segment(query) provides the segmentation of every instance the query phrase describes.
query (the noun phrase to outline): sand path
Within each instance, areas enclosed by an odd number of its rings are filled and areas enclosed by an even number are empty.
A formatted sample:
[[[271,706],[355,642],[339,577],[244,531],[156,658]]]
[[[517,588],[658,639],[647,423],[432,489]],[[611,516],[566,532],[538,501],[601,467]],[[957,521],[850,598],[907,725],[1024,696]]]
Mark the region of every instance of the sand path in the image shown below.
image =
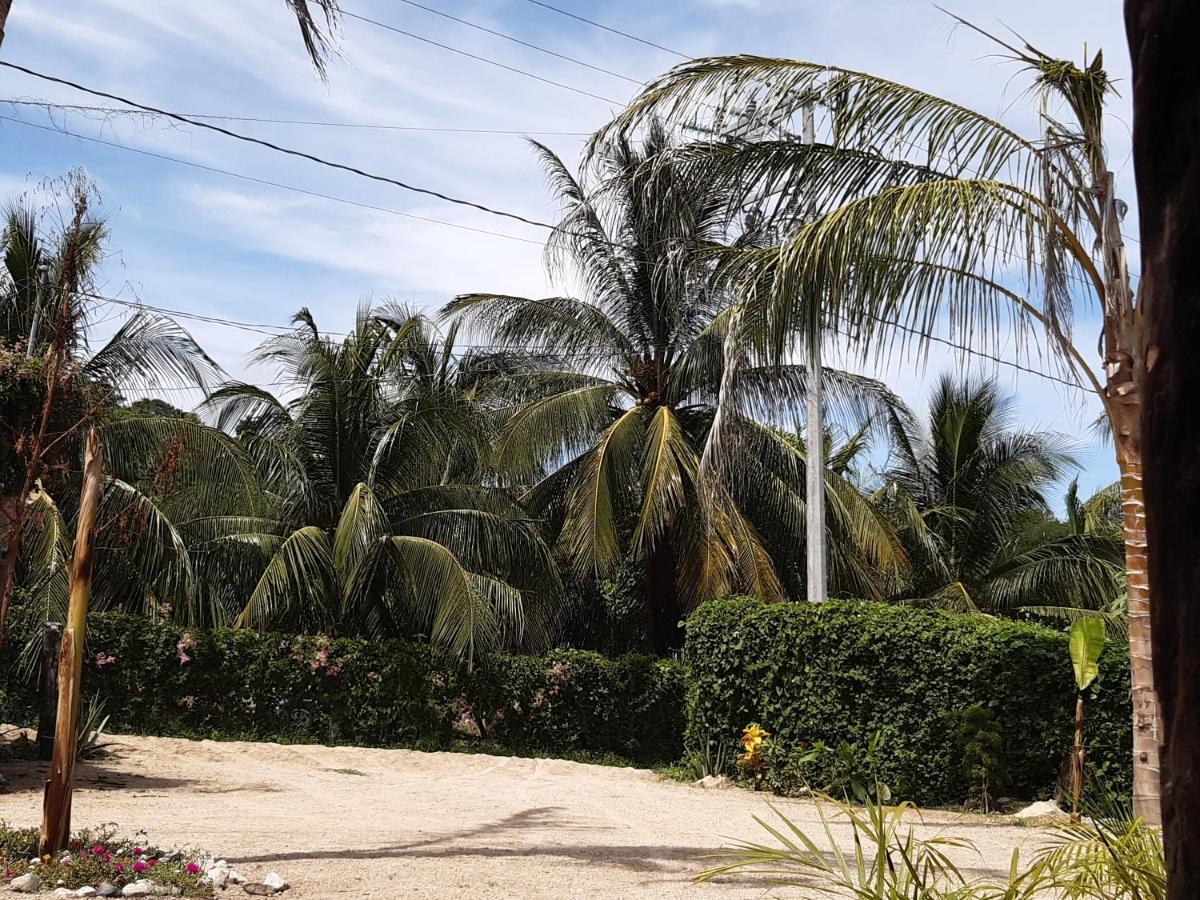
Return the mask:
[[[740,790],[708,790],[665,780],[651,772],[559,761],[397,750],[121,737],[114,757],[81,765],[73,809],[77,826],[116,822],[126,834],[142,829],[160,846],[187,844],[212,850],[252,878],[276,870],[293,884],[287,900],[338,898],[490,898],[758,898],[769,892],[745,880],[693,886],[688,879],[705,865],[697,858],[731,838],[760,838],[751,816],[768,813],[765,796]],[[945,834],[973,840],[981,854],[958,854],[959,863],[975,871],[1005,871],[1012,847],[1036,844],[1038,833],[969,815],[926,813],[919,835]],[[12,762],[0,766],[13,785],[0,798],[0,816],[15,825],[39,821],[42,764]],[[819,829],[813,806],[805,801],[776,801],[796,821]],[[235,887],[225,897],[245,896]]]

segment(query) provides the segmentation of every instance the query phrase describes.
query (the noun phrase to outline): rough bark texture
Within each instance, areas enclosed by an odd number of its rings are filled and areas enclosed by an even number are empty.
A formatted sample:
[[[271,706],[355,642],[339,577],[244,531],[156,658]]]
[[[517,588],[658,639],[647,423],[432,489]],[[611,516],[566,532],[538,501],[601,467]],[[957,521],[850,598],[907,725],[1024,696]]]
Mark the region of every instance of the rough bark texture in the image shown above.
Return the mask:
[[[93,428],[87,439],[84,478],[70,577],[70,593],[67,622],[62,635],[56,732],[49,778],[44,787],[43,818],[39,842],[39,854],[55,853],[67,847],[71,822],[72,788],[81,693],[81,680],[87,616],[94,565],[93,540],[102,485],[100,439]]]
[[[676,560],[672,542],[673,534],[662,539],[650,554],[647,562],[646,589],[652,629],[652,638],[655,650],[660,656],[682,647],[683,633],[678,624],[683,615],[679,605],[679,595],[677,581]]]
[[[0,0],[0,46],[3,45],[6,23],[11,6],[12,0]]]
[[[1133,800],[1135,812],[1150,824],[1161,824],[1159,744],[1161,740],[1158,697],[1155,688],[1152,660],[1150,584],[1147,560],[1147,540],[1140,447],[1135,458],[1133,451],[1119,452],[1127,582],[1133,722]]]
[[[1125,15],[1133,68],[1134,150],[1142,246],[1142,303],[1147,321],[1144,357],[1147,372],[1143,433],[1150,578],[1155,590],[1152,630],[1155,675],[1162,712],[1162,791],[1164,837],[1170,900],[1200,898],[1200,543],[1195,514],[1200,507],[1200,275],[1195,258],[1200,242],[1200,157],[1195,146],[1200,130],[1200,67],[1196,61],[1195,38],[1200,32],[1200,5],[1193,0],[1126,0]]]

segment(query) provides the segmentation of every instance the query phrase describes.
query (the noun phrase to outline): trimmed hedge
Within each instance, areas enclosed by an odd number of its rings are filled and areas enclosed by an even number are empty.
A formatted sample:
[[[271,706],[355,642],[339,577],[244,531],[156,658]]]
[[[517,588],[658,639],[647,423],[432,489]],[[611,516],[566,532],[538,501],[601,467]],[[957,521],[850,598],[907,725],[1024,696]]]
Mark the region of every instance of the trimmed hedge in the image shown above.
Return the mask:
[[[491,655],[479,660],[474,673],[430,651],[429,645],[411,641],[287,636],[229,629],[196,630],[117,612],[89,617],[83,688],[87,698],[98,692],[111,716],[110,731],[153,735],[439,749],[463,739],[483,738],[494,749],[565,756],[617,756],[644,763],[668,762],[681,756],[686,690],[681,665],[644,656],[605,657],[584,651],[556,651],[544,656]],[[32,721],[30,687],[9,686],[9,699],[24,698],[23,709],[9,710],[9,717]]]
[[[733,743],[745,725],[756,721],[773,734],[774,747],[784,757],[818,741],[834,747],[848,740],[866,744],[874,732],[883,737],[879,777],[921,804],[955,803],[965,800],[970,792],[954,730],[945,717],[978,703],[993,713],[1004,737],[1004,757],[1010,780],[1006,793],[1018,797],[1046,796],[1057,781],[1071,741],[1075,690],[1065,634],[1030,624],[858,601],[832,601],[815,607],[804,604],[764,604],[751,599],[733,598],[704,605],[692,615],[687,627],[690,717],[687,744],[695,749],[708,740]],[[1087,693],[1086,716],[1090,765],[1113,789],[1128,792],[1130,779],[1131,721],[1128,651],[1110,644],[1102,658],[1099,676]]]

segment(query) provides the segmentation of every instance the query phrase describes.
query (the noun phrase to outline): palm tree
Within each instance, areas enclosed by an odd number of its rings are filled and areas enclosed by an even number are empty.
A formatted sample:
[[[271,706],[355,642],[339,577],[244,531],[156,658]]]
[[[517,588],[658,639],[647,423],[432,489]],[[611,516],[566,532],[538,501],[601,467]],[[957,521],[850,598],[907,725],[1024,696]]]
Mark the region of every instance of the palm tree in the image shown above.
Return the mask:
[[[1150,822],[1158,822],[1157,711],[1151,662],[1149,585],[1146,575],[1140,420],[1146,366],[1141,315],[1129,277],[1120,229],[1124,206],[1116,197],[1103,134],[1104,104],[1113,89],[1099,52],[1079,65],[987,36],[1027,70],[1042,101],[1042,133],[1028,138],[994,118],[892,80],[820,63],[748,56],[701,59],[682,64],[653,82],[615,122],[592,139],[595,156],[611,137],[665,118],[676,124],[697,123],[717,133],[745,122],[738,139],[712,141],[708,155],[722,163],[736,203],[756,198],[787,227],[776,247],[741,250],[727,260],[732,272],[754,287],[745,313],[746,329],[759,343],[779,345],[790,334],[811,329],[812,309],[820,307],[820,325],[849,328],[868,345],[928,347],[927,337],[941,327],[965,339],[1002,338],[1007,324],[1022,333],[1038,326],[1065,371],[1097,396],[1111,425],[1121,475],[1134,701],[1134,790],[1136,810]],[[1098,312],[1103,376],[1098,376],[1072,336],[1078,310]],[[812,141],[791,138],[792,125],[808,113],[819,121]]]
[[[994,382],[960,382],[943,375],[931,395],[928,428],[894,434],[894,460],[877,495],[895,520],[912,562],[913,581],[906,587],[905,596],[957,609],[1008,615],[1031,606],[1097,609],[1112,601],[1120,569],[1120,541],[1085,528],[1075,517],[1065,526],[1051,526],[1046,493],[1074,463],[1061,436],[1046,432],[1013,430],[1012,402],[1000,395]],[[1068,505],[1068,516],[1077,516],[1081,509]]]
[[[305,47],[314,66],[321,75],[325,75],[325,64],[331,49],[331,34],[336,27],[340,12],[339,0],[283,0],[296,17]],[[3,44],[6,21],[11,8],[12,0],[0,0],[0,45]]]
[[[475,461],[489,436],[486,397],[489,379],[504,383],[505,365],[460,353],[423,318],[389,306],[377,313],[361,308],[353,331],[342,338],[322,334],[306,309],[295,315],[295,330],[265,341],[255,358],[273,366],[296,395],[286,402],[258,386],[232,382],[215,391],[206,402],[222,431],[237,428],[259,475],[262,497],[238,512],[197,518],[180,526],[190,544],[205,556],[201,580],[209,608],[229,610],[238,625],[318,629],[378,635],[421,633],[467,657],[496,645],[535,645],[543,641],[548,600],[556,595],[556,569],[536,525],[502,490],[455,478],[474,475]]]
[[[168,318],[143,310],[136,311],[98,350],[89,346],[90,324],[98,309],[91,283],[107,234],[103,221],[88,215],[90,188],[84,179],[70,178],[67,184],[72,211],[59,233],[49,233],[43,224],[50,211],[17,205],[6,212],[0,243],[5,265],[0,270],[0,322],[8,386],[17,396],[16,408],[5,411],[11,441],[0,486],[7,528],[0,621],[0,642],[20,567],[24,568],[30,585],[41,586],[51,608],[66,595],[67,524],[80,473],[70,468],[81,449],[85,426],[96,424],[104,431],[106,449],[105,527],[121,521],[138,506],[138,528],[128,537],[138,548],[124,553],[100,554],[97,564],[102,575],[110,564],[152,586],[178,577],[179,568],[145,553],[159,536],[160,517],[149,498],[123,477],[161,454],[169,438],[200,429],[196,422],[180,422],[168,429],[156,417],[132,416],[107,426],[104,416],[123,392],[151,392],[160,388],[202,388],[216,381],[221,371],[182,328]],[[207,465],[226,478],[228,457],[198,435],[195,451],[207,450]],[[104,578],[107,586],[128,585],[128,579]],[[55,496],[64,502],[65,521],[55,501]],[[165,553],[174,546],[168,541],[162,545]]]
[[[739,590],[770,599],[781,597],[779,579],[759,536],[767,530],[793,541],[800,532],[804,506],[794,487],[803,483],[803,453],[764,421],[789,415],[806,389],[807,371],[798,365],[744,366],[738,374],[743,406],[728,411],[730,441],[745,464],[736,480],[705,479],[702,451],[713,423],[725,369],[723,348],[733,309],[727,294],[710,286],[705,253],[725,236],[726,202],[700,168],[673,161],[666,131],[652,126],[640,148],[621,138],[603,148],[594,185],[586,188],[548,148],[533,144],[565,210],[547,245],[547,261],[553,272],[576,276],[585,296],[532,299],[492,294],[465,294],[447,306],[446,314],[481,331],[502,349],[535,348],[560,362],[518,380],[531,398],[514,406],[500,433],[493,458],[497,473],[521,490],[530,510],[555,524],[560,549],[579,578],[609,577],[629,557],[645,567],[645,591],[654,645],[660,653],[680,645],[679,621],[695,601]],[[848,531],[861,538],[865,555],[875,566],[892,571],[903,564],[897,543],[877,533],[885,525],[863,501],[839,506]],[[871,380],[829,370],[825,381],[831,398],[864,416],[896,406],[890,392]]]

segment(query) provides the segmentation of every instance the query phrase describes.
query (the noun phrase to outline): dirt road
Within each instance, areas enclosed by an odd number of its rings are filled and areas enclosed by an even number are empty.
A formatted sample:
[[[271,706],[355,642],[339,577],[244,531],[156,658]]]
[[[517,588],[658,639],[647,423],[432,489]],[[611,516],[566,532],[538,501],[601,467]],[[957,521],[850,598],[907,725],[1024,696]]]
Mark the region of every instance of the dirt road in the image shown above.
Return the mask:
[[[338,898],[523,898],[538,900],[574,898],[756,898],[765,896],[765,886],[741,880],[694,886],[689,878],[706,866],[699,858],[731,838],[760,838],[751,816],[769,814],[764,796],[734,789],[709,790],[667,781],[650,772],[556,761],[445,753],[122,737],[114,757],[81,765],[74,805],[76,826],[116,822],[125,834],[143,829],[161,846],[191,845],[210,850],[252,878],[277,871],[293,884],[287,900]],[[965,815],[929,813],[919,835],[941,833],[974,841],[981,855],[957,854],[960,863],[973,870],[1005,871],[1012,847],[1037,843],[1037,832]],[[13,784],[0,798],[0,816],[14,824],[37,824],[40,816],[42,768],[11,761],[0,768]],[[798,822],[819,828],[811,803],[779,800],[778,806]],[[243,896],[234,887],[225,896]]]

